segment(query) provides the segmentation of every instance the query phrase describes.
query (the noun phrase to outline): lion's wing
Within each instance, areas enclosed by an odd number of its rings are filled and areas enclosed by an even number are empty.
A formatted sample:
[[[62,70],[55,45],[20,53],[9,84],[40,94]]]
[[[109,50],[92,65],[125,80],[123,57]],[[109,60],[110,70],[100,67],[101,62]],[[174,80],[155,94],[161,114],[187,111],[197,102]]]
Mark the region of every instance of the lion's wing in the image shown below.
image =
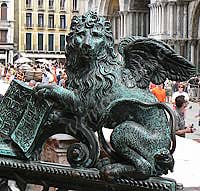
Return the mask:
[[[195,73],[195,67],[187,60],[183,57],[178,55],[170,46],[163,42],[153,39],[141,37],[136,37],[132,36],[122,40],[119,46],[119,52],[124,57],[125,67],[129,69],[133,75],[136,81],[137,86],[141,88],[147,88],[150,82],[155,84],[159,84],[163,83],[167,78],[171,80],[178,81],[186,81],[189,77]]]

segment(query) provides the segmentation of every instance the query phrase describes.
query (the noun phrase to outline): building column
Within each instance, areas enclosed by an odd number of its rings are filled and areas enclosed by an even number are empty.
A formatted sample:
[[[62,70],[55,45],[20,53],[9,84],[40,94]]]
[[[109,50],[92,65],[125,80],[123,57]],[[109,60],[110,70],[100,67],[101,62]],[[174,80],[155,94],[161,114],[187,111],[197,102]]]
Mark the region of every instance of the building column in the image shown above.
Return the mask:
[[[135,35],[136,34],[135,30],[136,32],[135,27],[135,12],[132,12],[131,14],[132,20],[131,18],[132,23],[131,21],[131,26],[132,34]]]
[[[149,27],[151,23],[149,23],[149,17],[148,12],[143,15],[146,17],[146,21],[145,26],[146,24],[145,29],[145,36],[149,36],[148,35],[150,31],[149,32]]]
[[[127,12],[127,33],[129,37],[132,33],[131,31],[132,29],[131,30],[132,22],[132,13],[131,12]]]
[[[152,5],[150,3],[149,7],[150,11],[150,36],[153,32],[153,29],[152,31],[153,27],[153,14]],[[148,17],[147,16],[147,18],[148,18]]]
[[[154,17],[155,19],[154,14],[154,7],[152,3],[151,5],[151,18],[150,22],[151,30],[150,34],[153,34],[154,32],[154,22],[155,21]]]
[[[120,33],[120,38],[123,38],[124,36],[123,31],[124,33],[124,24],[123,26],[124,22],[124,19],[123,14],[124,13],[120,12],[120,30],[121,28]]]
[[[157,13],[156,4],[154,4],[154,34],[156,34],[157,26]]]
[[[127,36],[128,35],[127,32],[127,12],[124,12],[123,19],[124,23],[123,24],[124,28],[123,37]]]
[[[139,18],[139,12],[134,13],[136,14],[135,17],[135,23],[136,35],[139,35],[139,29],[138,31],[139,27],[139,22],[138,24]]]
[[[133,13],[131,12],[129,12],[129,25],[128,29],[129,31],[129,35],[132,35],[133,33],[132,24],[133,26]]]
[[[197,63],[196,67],[197,73],[200,73],[200,40],[198,40],[197,43]]]
[[[194,54],[195,48],[193,43],[191,43],[191,61],[194,65]]]
[[[114,40],[116,39],[116,19],[115,14],[112,18],[112,28]]]
[[[156,33],[155,32],[155,24],[156,20],[155,13],[155,4],[153,4],[152,7],[152,18],[151,23],[152,21],[151,25],[152,23],[152,34]]]
[[[160,4],[158,3],[156,4],[157,12],[157,34],[161,33],[160,32],[160,18],[161,20],[160,15]]]
[[[140,26],[141,30],[141,34],[139,35],[144,36],[144,13],[142,12],[140,13],[141,21]]]
[[[121,35],[121,30],[120,32],[121,28],[120,29],[121,22],[121,18],[120,13],[117,17],[117,39],[120,39]]]
[[[182,26],[181,25],[182,19],[181,6],[183,6],[179,3],[177,3],[177,32],[178,38],[181,38],[182,36]]]
[[[166,3],[161,3],[162,17],[162,26],[161,33],[164,34],[166,33],[166,15],[167,17],[166,12]]]
[[[157,34],[160,34],[160,19],[161,21],[160,12],[161,14],[160,7],[160,3],[157,3],[157,15],[158,19],[157,30]]]
[[[157,6],[158,6],[158,34],[161,34],[162,28],[162,10],[161,5],[159,2]]]
[[[191,43],[191,61],[195,66],[196,64],[196,40],[192,40]]]
[[[176,3],[170,2],[169,5],[169,11],[170,19],[169,17],[170,21],[169,24],[170,22],[170,37],[173,37],[174,31],[174,13],[173,8],[174,10],[174,4]]]
[[[159,28],[158,30],[159,26],[159,13],[157,3],[155,8],[156,10],[156,30],[155,31],[157,35],[159,30]]]
[[[188,38],[188,3],[185,3],[184,5],[184,9],[183,24],[183,36],[184,38]]]

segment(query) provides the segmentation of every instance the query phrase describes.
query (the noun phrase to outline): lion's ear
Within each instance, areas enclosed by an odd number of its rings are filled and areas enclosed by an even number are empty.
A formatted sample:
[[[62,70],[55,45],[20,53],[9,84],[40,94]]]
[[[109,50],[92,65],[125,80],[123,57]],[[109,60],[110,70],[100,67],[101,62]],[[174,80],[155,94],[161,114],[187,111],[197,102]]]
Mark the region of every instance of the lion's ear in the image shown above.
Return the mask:
[[[130,37],[125,39],[121,42],[119,47],[119,51],[124,58],[125,62],[125,67],[131,70],[132,73],[136,80],[137,86],[141,88],[148,88],[150,81],[155,84],[162,84],[167,78],[171,80],[178,81],[185,81],[189,79],[195,72],[195,67],[187,60],[183,57],[176,54],[176,53],[170,46],[163,42],[158,40],[141,37]]]

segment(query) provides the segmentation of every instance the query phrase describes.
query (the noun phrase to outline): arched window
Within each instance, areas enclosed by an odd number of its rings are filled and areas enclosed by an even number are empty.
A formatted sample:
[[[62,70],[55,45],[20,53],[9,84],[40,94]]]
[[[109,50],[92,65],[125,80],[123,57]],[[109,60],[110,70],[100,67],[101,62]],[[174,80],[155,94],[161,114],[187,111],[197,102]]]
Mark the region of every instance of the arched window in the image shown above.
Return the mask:
[[[3,3],[1,6],[1,20],[7,20],[7,4]]]

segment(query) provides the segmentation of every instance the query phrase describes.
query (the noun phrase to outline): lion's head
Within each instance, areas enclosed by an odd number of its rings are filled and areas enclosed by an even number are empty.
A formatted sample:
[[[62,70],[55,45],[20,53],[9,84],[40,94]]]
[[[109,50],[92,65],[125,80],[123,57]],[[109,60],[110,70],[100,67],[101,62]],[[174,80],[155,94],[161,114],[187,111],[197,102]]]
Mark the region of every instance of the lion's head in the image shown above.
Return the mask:
[[[115,76],[113,68],[118,65],[116,59],[116,55],[114,51],[114,41],[110,22],[103,17],[99,16],[95,13],[91,11],[82,16],[74,16],[71,23],[71,31],[66,38],[67,43],[66,48],[67,68],[69,80],[69,86],[79,90],[80,95],[85,98],[91,89],[90,95],[92,93],[96,96],[101,97],[107,90],[112,84]]]
[[[74,16],[71,23],[71,28],[70,26],[71,31],[66,38],[67,45],[66,46],[66,56],[68,60],[68,68],[77,70],[77,68],[84,68],[84,70],[92,63],[98,60],[98,61],[104,58],[109,55],[114,58],[115,57],[114,48],[113,50],[114,44],[113,36],[112,34],[110,22],[106,21],[104,17],[97,16],[97,14],[91,11],[81,16]]]

